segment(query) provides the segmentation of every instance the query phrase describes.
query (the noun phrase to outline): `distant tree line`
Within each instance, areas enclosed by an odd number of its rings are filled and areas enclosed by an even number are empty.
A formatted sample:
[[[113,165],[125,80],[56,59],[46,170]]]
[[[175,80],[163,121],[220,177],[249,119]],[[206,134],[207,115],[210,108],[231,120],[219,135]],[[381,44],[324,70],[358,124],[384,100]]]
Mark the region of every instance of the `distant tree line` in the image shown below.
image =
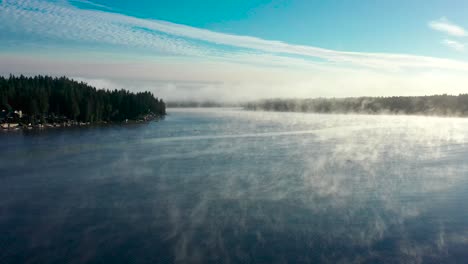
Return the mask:
[[[381,97],[367,97],[345,98],[327,98],[305,99],[274,99],[262,100],[245,104],[245,108],[251,110],[283,111],[298,112],[331,113],[353,113],[376,114],[403,114],[426,115],[461,116],[468,116],[468,94],[461,94],[457,96],[449,95],[418,96],[409,97],[407,96]]]
[[[151,92],[143,92],[133,93],[124,89],[120,90],[105,90],[97,89],[83,82],[78,82],[65,77],[57,78],[46,76],[24,77],[26,76],[14,76],[10,75],[9,77],[0,77],[0,105],[2,112],[14,111],[19,110],[28,118],[30,122],[43,122],[45,118],[56,118],[61,117],[80,122],[91,122],[109,121],[111,122],[128,120],[135,120],[149,114],[158,115],[165,115],[166,112],[163,100],[156,98]]]

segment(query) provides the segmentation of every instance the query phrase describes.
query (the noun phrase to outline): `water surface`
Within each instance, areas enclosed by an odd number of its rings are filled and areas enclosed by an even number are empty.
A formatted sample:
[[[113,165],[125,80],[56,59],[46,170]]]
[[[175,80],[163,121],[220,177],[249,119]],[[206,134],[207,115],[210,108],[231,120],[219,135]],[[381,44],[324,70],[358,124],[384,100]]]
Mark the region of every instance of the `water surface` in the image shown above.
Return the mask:
[[[166,120],[145,125],[46,130],[41,132],[0,133],[0,263],[295,263],[468,263],[468,119],[407,116],[327,115],[292,113],[249,112],[236,109],[170,109]]]

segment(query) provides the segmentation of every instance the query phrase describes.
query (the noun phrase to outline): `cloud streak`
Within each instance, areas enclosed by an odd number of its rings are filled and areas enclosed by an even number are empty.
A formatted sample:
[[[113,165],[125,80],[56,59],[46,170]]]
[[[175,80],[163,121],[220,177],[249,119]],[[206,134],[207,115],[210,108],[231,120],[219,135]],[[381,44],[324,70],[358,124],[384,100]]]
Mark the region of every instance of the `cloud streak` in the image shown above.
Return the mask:
[[[459,37],[463,37],[468,36],[467,32],[463,27],[458,25],[451,22],[445,18],[441,18],[441,19],[429,22],[429,26],[433,29],[437,31],[439,31],[452,36]]]
[[[437,31],[442,32],[449,36],[454,37],[463,38],[468,36],[468,33],[463,27],[453,23],[444,17],[443,17],[438,20],[436,20],[429,22],[429,27]],[[465,44],[459,41],[454,40],[450,39],[443,39],[442,44],[458,52],[465,52]]]
[[[457,41],[446,39],[445,38],[442,43],[447,46],[455,50],[460,52],[464,52],[465,50],[465,45],[462,43]]]

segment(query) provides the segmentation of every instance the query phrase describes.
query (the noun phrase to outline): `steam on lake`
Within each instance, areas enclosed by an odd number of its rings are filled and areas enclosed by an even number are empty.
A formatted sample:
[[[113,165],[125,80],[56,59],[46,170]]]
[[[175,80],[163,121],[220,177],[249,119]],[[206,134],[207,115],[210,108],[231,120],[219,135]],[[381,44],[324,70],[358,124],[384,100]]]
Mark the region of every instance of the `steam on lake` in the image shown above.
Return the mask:
[[[139,126],[114,126],[97,128],[50,130],[37,133],[3,133],[0,163],[0,263],[103,263],[161,263],[165,261],[185,263],[286,263],[423,263],[460,263],[468,260],[468,141],[468,119],[403,116],[329,115],[290,113],[251,112],[235,109],[170,109],[165,121]]]

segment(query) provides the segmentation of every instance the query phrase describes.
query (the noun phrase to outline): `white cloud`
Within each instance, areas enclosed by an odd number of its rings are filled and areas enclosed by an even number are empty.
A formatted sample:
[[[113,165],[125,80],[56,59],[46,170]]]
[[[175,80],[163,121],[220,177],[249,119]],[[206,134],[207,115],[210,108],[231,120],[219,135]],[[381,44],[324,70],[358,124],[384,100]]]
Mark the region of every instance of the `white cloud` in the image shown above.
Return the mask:
[[[465,44],[462,43],[457,41],[446,39],[442,41],[442,43],[447,46],[455,50],[460,52],[464,52],[465,50]]]
[[[95,3],[91,1],[85,0],[70,0],[68,1],[73,2],[89,5],[95,7],[102,8],[107,10],[111,10],[112,9],[108,7],[108,6],[100,4]]]
[[[95,46],[102,45],[106,47],[110,45],[136,49],[140,48],[146,50],[148,54],[178,55],[220,59],[245,63],[256,63],[268,56],[278,63],[288,66],[297,62],[308,63],[317,58],[333,65],[376,68],[390,70],[399,70],[408,67],[412,68],[416,67],[441,68],[468,71],[468,63],[452,60],[402,54],[391,54],[339,51],[303,45],[294,45],[279,41],[266,40],[254,37],[227,34],[156,20],[141,19],[120,14],[101,11],[84,10],[59,2],[46,2],[34,0],[26,0],[20,1],[4,0],[0,5],[0,31],[24,34],[42,39],[47,39],[57,42],[69,42]],[[226,49],[225,46],[235,47],[235,49]],[[292,56],[301,58],[292,59]]]
[[[449,35],[457,37],[463,37],[468,36],[468,34],[466,30],[461,26],[455,24],[451,22],[445,18],[441,18],[441,19],[429,22],[429,25],[432,29],[443,32]]]
[[[3,36],[9,36],[13,41],[17,37],[18,45],[44,43],[42,48],[23,48],[29,53],[21,55],[13,53],[0,52],[0,74],[12,73],[62,75],[84,78],[101,88],[128,88],[134,90],[149,89],[159,96],[173,100],[181,98],[237,100],[267,97],[287,97],[409,95],[419,95],[439,93],[460,93],[466,91],[468,63],[463,61],[405,54],[393,54],[339,51],[257,38],[222,33],[156,20],[141,19],[111,12],[79,9],[62,1],[49,2],[34,0],[2,0],[0,4],[0,31]]]

